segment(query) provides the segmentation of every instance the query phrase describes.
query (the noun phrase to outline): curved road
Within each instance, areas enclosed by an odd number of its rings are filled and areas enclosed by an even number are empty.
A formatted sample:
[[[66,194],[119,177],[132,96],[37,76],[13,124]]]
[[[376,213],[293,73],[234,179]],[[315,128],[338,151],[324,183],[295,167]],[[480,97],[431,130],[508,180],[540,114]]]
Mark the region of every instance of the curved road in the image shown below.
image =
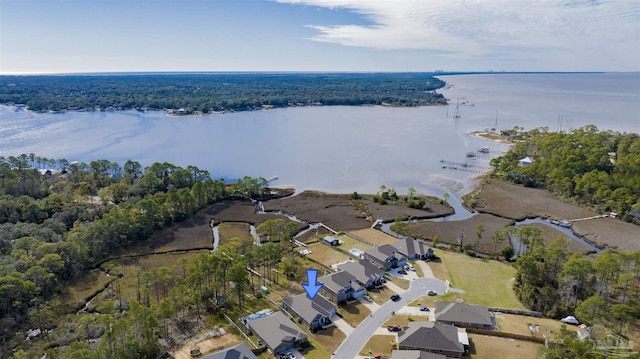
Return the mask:
[[[440,294],[447,292],[447,284],[437,279],[429,278],[418,278],[411,282],[410,288],[401,294],[401,299],[396,302],[390,301],[381,306],[372,316],[366,317],[342,343],[335,352],[333,358],[356,358],[359,354],[360,350],[379,327],[383,325],[391,316],[393,312],[398,312],[401,308],[422,296],[426,295],[426,290],[433,290]]]

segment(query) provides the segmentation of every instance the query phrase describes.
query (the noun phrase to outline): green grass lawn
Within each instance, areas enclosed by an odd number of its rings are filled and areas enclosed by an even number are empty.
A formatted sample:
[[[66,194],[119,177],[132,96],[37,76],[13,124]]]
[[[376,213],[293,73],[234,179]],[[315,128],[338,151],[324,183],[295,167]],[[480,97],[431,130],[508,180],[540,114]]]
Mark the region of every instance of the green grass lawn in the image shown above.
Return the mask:
[[[468,303],[502,308],[519,309],[526,309],[518,300],[512,288],[513,280],[516,272],[514,268],[506,264],[497,261],[473,258],[466,255],[445,251],[439,251],[438,255],[442,260],[449,278],[439,278],[449,280],[452,287],[464,290],[464,294],[450,292],[443,296],[439,296],[435,299],[447,301],[462,298]]]

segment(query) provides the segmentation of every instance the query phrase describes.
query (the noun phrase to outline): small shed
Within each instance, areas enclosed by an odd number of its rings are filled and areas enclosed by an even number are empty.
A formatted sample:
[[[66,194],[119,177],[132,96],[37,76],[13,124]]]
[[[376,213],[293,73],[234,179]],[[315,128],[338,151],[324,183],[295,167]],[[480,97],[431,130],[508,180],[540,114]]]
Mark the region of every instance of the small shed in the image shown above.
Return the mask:
[[[330,246],[337,246],[340,244],[340,240],[337,238],[333,236],[325,236],[323,239],[322,243],[323,243]]]
[[[520,160],[519,161],[518,165],[521,167],[525,167],[530,165],[536,161],[534,158],[528,156]]]

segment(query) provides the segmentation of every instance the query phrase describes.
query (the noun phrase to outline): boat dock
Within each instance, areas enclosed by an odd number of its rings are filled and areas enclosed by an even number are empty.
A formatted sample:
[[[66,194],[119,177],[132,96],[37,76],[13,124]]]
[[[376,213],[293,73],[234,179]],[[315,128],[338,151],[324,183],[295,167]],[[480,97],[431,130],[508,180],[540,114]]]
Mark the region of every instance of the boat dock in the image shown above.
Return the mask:
[[[442,168],[447,169],[457,170],[471,172],[479,173],[487,171],[490,167],[488,165],[480,163],[476,163],[472,161],[468,161],[464,162],[460,161],[454,161],[442,159],[440,161]]]

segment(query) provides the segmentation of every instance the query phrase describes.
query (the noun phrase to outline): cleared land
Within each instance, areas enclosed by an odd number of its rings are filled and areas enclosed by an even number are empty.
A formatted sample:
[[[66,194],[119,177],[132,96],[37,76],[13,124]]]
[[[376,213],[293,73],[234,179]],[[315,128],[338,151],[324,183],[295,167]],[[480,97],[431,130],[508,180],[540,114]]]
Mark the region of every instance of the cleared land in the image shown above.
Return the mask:
[[[527,341],[518,340],[489,336],[474,334],[469,334],[469,338],[471,343],[471,357],[479,359],[510,359],[514,358],[523,359],[532,359],[539,358],[540,354],[544,347],[543,345]]]
[[[510,333],[522,335],[530,335],[534,337],[542,338],[552,336],[559,331],[562,325],[566,325],[567,329],[576,332],[578,327],[571,325],[565,324],[558,320],[546,318],[539,318],[519,315],[500,313],[495,313],[496,320],[500,331]]]
[[[349,259],[349,256],[327,245],[320,243],[313,243],[308,246],[311,252],[307,257],[327,265],[333,265],[340,262],[343,262]]]
[[[358,230],[350,231],[350,233],[371,243],[379,246],[380,245],[389,244],[397,241],[397,238],[389,235],[381,231],[371,228],[362,229]]]
[[[516,272],[514,268],[506,264],[497,261],[474,258],[466,255],[444,251],[438,251],[437,254],[442,260],[449,278],[438,278],[444,280],[449,280],[453,287],[461,289],[466,293],[449,293],[443,296],[438,296],[439,300],[448,301],[460,299],[471,304],[477,304],[493,307],[525,310],[524,306],[518,301],[512,288],[512,283]],[[444,272],[433,270],[436,275]]]
[[[396,335],[373,335],[367,343],[363,347],[359,355],[367,356],[382,355],[385,357],[390,357],[392,352],[393,344],[396,343]]]

